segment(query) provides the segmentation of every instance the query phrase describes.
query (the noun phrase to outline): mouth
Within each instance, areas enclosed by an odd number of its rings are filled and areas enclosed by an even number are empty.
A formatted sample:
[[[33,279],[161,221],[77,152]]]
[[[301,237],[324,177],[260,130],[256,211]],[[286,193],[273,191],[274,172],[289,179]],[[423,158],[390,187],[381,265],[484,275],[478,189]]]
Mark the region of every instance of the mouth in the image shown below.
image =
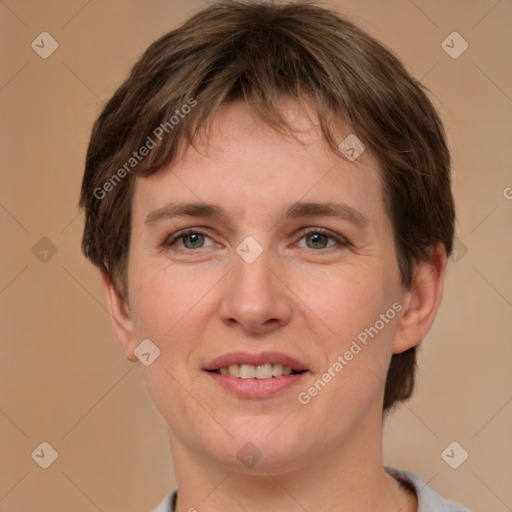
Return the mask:
[[[241,379],[255,379],[264,380],[274,378],[279,378],[285,376],[293,375],[305,372],[307,370],[295,370],[289,366],[278,363],[269,363],[271,362],[259,365],[245,364],[234,364],[223,366],[213,370],[209,370],[209,372]]]
[[[211,377],[214,382],[230,393],[243,398],[265,398],[273,396],[284,390],[297,385],[309,371],[305,366],[295,358],[279,352],[264,352],[257,354],[253,354],[242,352],[236,352],[221,356],[208,363],[204,369]]]
[[[214,372],[222,375],[245,379],[262,379],[278,378],[283,376],[287,376],[307,371],[306,366],[298,360],[291,356],[280,352],[271,352],[267,351],[258,353],[236,352],[228,353],[216,358],[208,363],[203,370],[210,372]]]

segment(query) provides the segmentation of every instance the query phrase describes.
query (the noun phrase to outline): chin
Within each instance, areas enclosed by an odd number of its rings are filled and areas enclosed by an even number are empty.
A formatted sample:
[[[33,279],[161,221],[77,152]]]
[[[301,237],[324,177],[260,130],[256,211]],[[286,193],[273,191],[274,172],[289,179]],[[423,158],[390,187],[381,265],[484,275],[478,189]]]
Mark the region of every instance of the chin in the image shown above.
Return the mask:
[[[290,424],[285,427],[287,421],[292,422],[291,416],[283,421],[283,417],[270,417],[258,418],[253,416],[239,419],[233,427],[229,428],[226,422],[226,427],[233,437],[226,436],[216,445],[220,450],[213,454],[233,470],[265,475],[282,472],[292,469],[297,469],[297,461],[305,457],[307,441],[299,428],[290,429]]]

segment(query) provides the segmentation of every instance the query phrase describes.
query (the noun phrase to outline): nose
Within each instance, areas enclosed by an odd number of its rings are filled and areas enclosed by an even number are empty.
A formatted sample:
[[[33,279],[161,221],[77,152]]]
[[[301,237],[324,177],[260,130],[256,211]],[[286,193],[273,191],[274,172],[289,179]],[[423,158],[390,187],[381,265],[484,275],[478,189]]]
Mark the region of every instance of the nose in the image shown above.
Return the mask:
[[[284,280],[279,274],[278,267],[270,256],[268,251],[264,250],[262,254],[254,261],[249,263],[235,253],[233,267],[227,278],[219,308],[219,313],[224,323],[231,327],[235,327],[247,333],[256,334],[262,334],[284,326],[289,323],[292,316],[293,309],[291,292],[283,282]]]

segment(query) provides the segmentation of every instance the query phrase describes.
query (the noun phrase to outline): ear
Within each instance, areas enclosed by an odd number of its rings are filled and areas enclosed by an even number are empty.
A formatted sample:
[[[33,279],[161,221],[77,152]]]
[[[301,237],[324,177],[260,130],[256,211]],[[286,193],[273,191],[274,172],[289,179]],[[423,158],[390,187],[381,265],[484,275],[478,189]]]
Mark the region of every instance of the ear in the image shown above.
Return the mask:
[[[416,266],[410,290],[404,293],[402,298],[403,312],[398,324],[396,335],[393,347],[393,353],[398,354],[416,345],[421,342],[432,325],[440,304],[443,288],[444,274],[447,260],[444,245],[438,244],[432,248],[429,258]]]
[[[134,333],[134,328],[128,303],[119,295],[112,281],[112,279],[103,269],[101,272],[103,286],[107,301],[113,326],[117,337],[124,349],[129,360],[134,361],[139,361],[133,353],[137,345]]]

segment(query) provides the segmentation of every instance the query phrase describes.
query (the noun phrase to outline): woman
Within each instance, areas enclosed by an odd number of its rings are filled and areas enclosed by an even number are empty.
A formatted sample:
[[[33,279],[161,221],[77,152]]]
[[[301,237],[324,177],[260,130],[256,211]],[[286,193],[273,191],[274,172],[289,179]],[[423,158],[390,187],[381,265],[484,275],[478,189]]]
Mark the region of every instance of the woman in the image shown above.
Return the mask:
[[[417,347],[433,323],[441,298],[446,260],[452,249],[454,209],[450,185],[450,160],[441,121],[421,87],[389,51],[352,24],[324,8],[305,3],[273,4],[235,1],[215,3],[151,45],[106,106],[95,124],[88,152],[80,202],[87,215],[82,250],[101,271],[114,328],[130,360],[142,362],[150,395],[168,425],[178,487],[167,495],[157,511],[301,510],[318,511],[465,511],[464,507],[440,497],[414,474],[382,465],[382,425],[384,415],[413,392]]]

